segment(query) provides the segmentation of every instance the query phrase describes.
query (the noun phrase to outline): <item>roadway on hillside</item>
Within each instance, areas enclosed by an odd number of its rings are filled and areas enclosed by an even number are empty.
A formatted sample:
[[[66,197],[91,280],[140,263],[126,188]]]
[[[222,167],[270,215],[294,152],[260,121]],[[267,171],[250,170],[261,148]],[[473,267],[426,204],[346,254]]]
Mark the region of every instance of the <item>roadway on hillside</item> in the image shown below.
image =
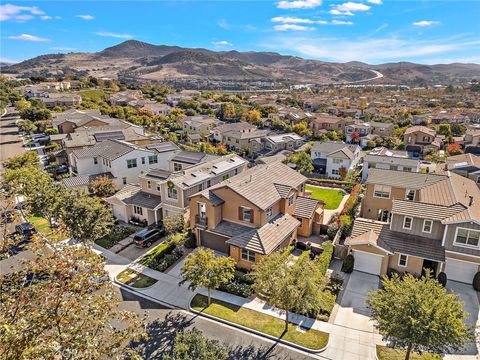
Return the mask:
[[[23,144],[21,140],[18,135],[18,128],[16,122],[19,118],[18,116],[14,116],[13,113],[16,109],[9,107],[4,115],[0,117],[0,175],[3,175],[4,169],[2,165],[4,161],[11,157],[16,155],[24,151]]]

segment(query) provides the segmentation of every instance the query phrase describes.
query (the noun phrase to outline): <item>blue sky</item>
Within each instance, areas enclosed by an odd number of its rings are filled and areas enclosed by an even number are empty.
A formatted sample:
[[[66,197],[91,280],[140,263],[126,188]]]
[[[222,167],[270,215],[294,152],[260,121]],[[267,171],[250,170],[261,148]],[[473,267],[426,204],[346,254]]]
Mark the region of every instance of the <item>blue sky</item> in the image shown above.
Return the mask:
[[[0,9],[0,26],[1,36],[0,57],[2,61],[21,61],[41,54],[63,52],[93,52],[129,39],[135,39],[156,44],[178,45],[188,47],[202,47],[214,50],[271,51],[327,61],[343,62],[355,60],[376,64],[385,62],[408,61],[423,63],[480,62],[480,0],[458,1],[351,0],[338,1],[314,0],[243,1],[36,1],[23,2],[3,0]]]

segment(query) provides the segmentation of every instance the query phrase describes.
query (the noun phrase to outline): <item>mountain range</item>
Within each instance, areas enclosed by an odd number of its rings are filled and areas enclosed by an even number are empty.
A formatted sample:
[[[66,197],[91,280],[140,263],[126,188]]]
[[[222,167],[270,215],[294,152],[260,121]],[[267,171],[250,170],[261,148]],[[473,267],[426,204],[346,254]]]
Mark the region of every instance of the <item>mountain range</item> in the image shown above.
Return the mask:
[[[337,63],[306,59],[295,56],[283,55],[273,52],[263,52],[213,51],[201,48],[185,48],[177,46],[155,45],[135,40],[129,40],[95,53],[78,53],[42,55],[16,64],[1,64],[2,73],[17,74],[18,77],[41,76],[49,77],[70,75],[83,76],[90,75],[98,77],[119,78],[132,80],[149,81],[187,80],[196,79],[200,80],[248,82],[260,81],[264,82],[283,81],[294,83],[305,83],[324,84],[365,82],[415,85],[428,84],[446,84],[467,82],[475,78],[480,80],[480,64],[467,64],[457,63],[449,64],[427,65],[405,62],[371,65],[360,62]]]

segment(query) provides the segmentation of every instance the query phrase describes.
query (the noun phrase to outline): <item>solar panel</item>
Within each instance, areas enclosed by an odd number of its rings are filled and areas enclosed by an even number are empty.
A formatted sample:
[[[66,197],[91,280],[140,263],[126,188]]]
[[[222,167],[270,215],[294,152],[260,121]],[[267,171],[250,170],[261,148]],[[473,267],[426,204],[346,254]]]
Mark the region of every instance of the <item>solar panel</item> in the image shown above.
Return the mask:
[[[125,137],[122,131],[113,131],[115,132],[111,132],[97,133],[93,135],[95,139],[97,142],[101,142],[107,140],[125,140]]]

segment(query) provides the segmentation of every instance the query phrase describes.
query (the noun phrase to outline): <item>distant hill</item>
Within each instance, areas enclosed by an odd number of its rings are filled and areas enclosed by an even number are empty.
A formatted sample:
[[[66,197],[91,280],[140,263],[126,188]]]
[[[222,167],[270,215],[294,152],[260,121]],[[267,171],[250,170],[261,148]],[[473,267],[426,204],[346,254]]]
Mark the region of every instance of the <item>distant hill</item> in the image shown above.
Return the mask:
[[[275,81],[284,80],[293,82],[325,84],[370,81],[378,83],[391,83],[415,85],[426,84],[448,84],[468,81],[474,78],[480,79],[480,64],[451,64],[425,65],[405,62],[371,65],[357,61],[338,63],[305,59],[295,56],[283,55],[273,52],[249,52],[229,51],[217,52],[200,48],[183,48],[178,46],[156,45],[134,40],[129,40],[95,53],[46,54],[12,65],[2,64],[2,72],[17,74],[22,77],[37,76],[88,75],[113,78],[120,77],[143,80],[187,79],[251,81]],[[372,70],[380,72],[382,77]]]

